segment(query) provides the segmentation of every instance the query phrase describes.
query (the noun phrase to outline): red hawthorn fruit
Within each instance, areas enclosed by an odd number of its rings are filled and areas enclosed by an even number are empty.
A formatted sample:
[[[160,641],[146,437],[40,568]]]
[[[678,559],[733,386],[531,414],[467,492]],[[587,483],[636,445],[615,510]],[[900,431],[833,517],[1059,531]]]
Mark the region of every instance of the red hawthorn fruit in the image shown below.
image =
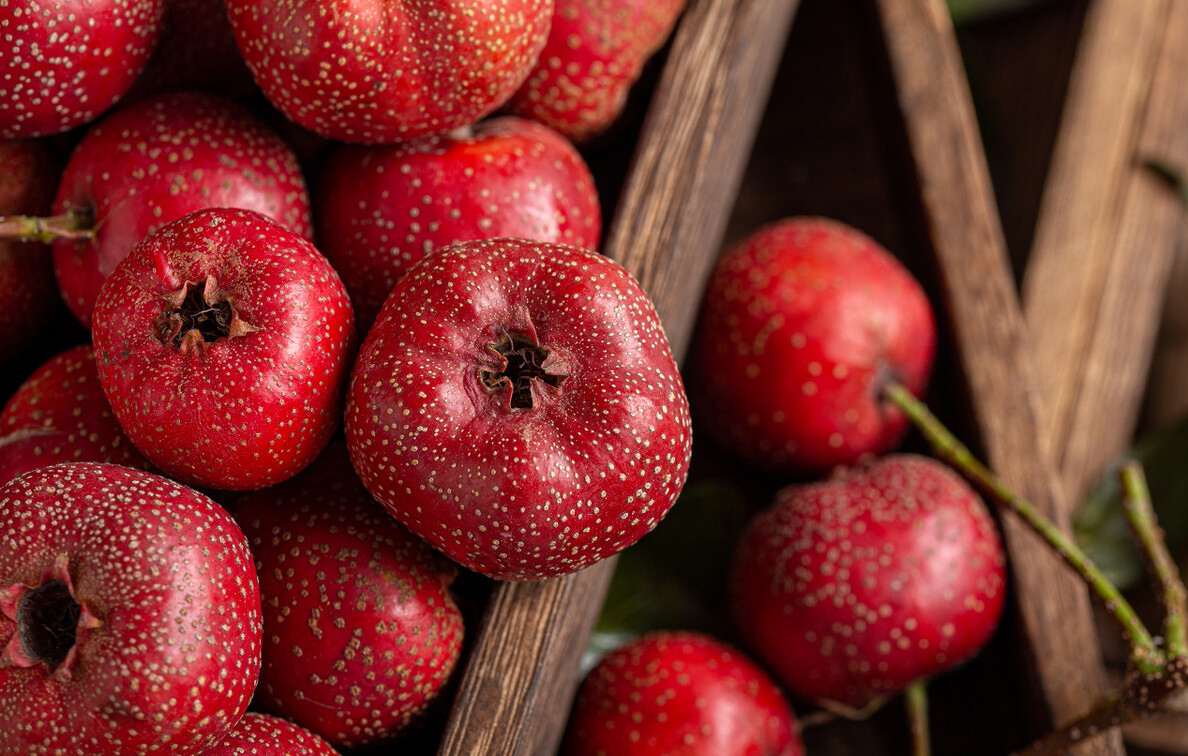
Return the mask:
[[[152,464],[179,480],[219,489],[252,489],[273,485],[294,475],[312,461],[328,441],[338,421],[354,342],[353,313],[344,287],[327,261],[306,239],[259,214],[245,210],[218,208],[194,211],[146,238],[119,264],[103,288],[95,309],[92,333],[100,381],[127,436]]]
[[[0,486],[0,690],[1,754],[103,756],[157,752],[196,755],[219,740],[245,712],[257,680],[261,643],[260,598],[246,538],[228,515],[205,496],[159,476],[114,465],[82,462],[41,468]]]
[[[56,355],[41,366],[19,387],[0,413],[0,484],[20,473],[57,462],[76,461],[109,462],[142,469],[148,464],[127,438],[115,418],[100,383],[92,349],[89,345],[81,345]]]
[[[977,494],[957,474],[930,458],[893,454],[867,466],[842,471],[829,481],[785,488],[777,494],[776,503],[753,519],[739,544],[732,570],[734,614],[744,639],[798,698],[862,708],[881,697],[897,693],[913,681],[945,671],[970,658],[990,638],[1000,616],[1005,594],[1005,555],[993,522]]]
[[[157,42],[163,11],[163,0],[19,0],[0,4],[0,138],[7,139],[56,134],[96,119],[126,92],[144,68]]]
[[[345,427],[352,461],[367,488],[404,525],[463,566],[498,579],[531,580],[572,572],[620,551],[650,530],[668,511],[684,483],[691,451],[688,409],[681,381],[655,310],[643,290],[621,266],[598,254],[560,245],[511,239],[459,243],[428,256],[398,282],[366,339],[352,373]]]
[[[577,143],[603,131],[619,117],[630,89],[639,77],[646,62],[666,41],[687,0],[556,0],[549,38],[536,65],[521,88],[508,100],[509,111],[546,124]]]
[[[256,701],[262,708],[298,723],[338,747],[351,748],[391,738],[420,717],[446,684],[461,654],[463,619],[448,589],[457,569],[401,526],[372,498],[353,470],[344,444],[331,444],[312,466],[289,482],[240,497],[236,516],[249,540],[259,576],[264,618],[264,655]]]
[[[53,313],[57,298],[50,256],[37,243],[23,243],[0,239],[0,292],[4,293],[0,303],[0,364],[11,364],[40,337],[44,325]],[[58,176],[59,162],[44,141],[28,140],[0,140],[0,216],[17,215],[39,215],[48,212]]]
[[[450,134],[387,147],[342,146],[330,156],[319,181],[315,204],[319,237],[324,253],[342,276],[352,298],[361,333],[366,333],[396,281],[427,253],[455,242],[501,237],[516,237],[596,249],[602,228],[599,202],[592,176],[580,155],[564,138],[547,128],[523,119],[502,116]]]
[[[195,210],[211,207],[236,207],[261,213],[312,239],[309,197],[296,157],[286,143],[239,105],[208,93],[189,92],[165,94],[118,110],[90,129],[73,153],[63,173],[54,204],[54,214],[79,213],[94,232],[93,239],[54,241],[54,264],[61,295],[80,322],[89,327],[96,297],[108,275],[141,239],[158,228]]]
[[[84,461],[105,461],[104,455],[88,440],[74,437],[62,431],[40,428],[27,428],[0,436],[0,484],[6,483],[25,472],[61,462]]]
[[[933,311],[920,285],[900,263],[870,238],[837,222],[819,218],[791,218],[765,227],[739,243],[719,261],[706,290],[689,362],[691,400],[699,425],[711,439],[756,465],[786,473],[820,472],[889,450],[906,432],[907,418],[880,396],[887,379],[897,380],[918,396],[924,391],[932,366],[936,341]]]
[[[762,670],[741,653],[711,637],[693,632],[657,632],[637,639],[605,656],[584,680],[577,697],[561,752],[563,756],[653,756],[657,754],[680,754],[686,756],[799,756],[804,753],[791,708],[775,684]]]
[[[356,143],[391,143],[441,133],[476,122],[502,105],[526,78],[546,41],[554,0],[443,0],[429,4],[408,1],[348,3],[342,0],[226,0],[231,24],[242,54],[264,94],[287,118],[327,138]]]
[[[202,756],[338,756],[338,752],[322,739],[302,727],[273,716],[249,711],[218,745],[207,751],[203,752]]]

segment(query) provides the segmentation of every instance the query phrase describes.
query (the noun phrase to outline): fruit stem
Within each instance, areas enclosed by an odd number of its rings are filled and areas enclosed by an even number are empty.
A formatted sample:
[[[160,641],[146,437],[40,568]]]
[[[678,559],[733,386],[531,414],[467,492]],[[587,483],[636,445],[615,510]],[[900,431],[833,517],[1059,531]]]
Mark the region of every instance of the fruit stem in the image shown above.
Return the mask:
[[[1167,656],[1176,657],[1188,656],[1188,641],[1186,637],[1186,617],[1188,613],[1188,596],[1177,568],[1168,550],[1151,502],[1149,490],[1141,464],[1134,460],[1129,460],[1121,467],[1120,480],[1123,493],[1123,507],[1130,527],[1141,547],[1151,572],[1159,586],[1165,610],[1164,630]]]
[[[910,683],[905,690],[905,698],[912,740],[912,756],[930,756],[931,750],[929,727],[928,700],[926,688],[926,680],[922,678]]]
[[[19,241],[34,241],[48,244],[58,239],[81,240],[93,239],[94,233],[94,223],[93,214],[87,209],[72,209],[63,214],[49,217],[25,216],[21,215],[7,216],[0,216],[0,240]]]
[[[1120,628],[1131,649],[1131,663],[1142,673],[1154,673],[1162,669],[1164,658],[1156,646],[1151,635],[1129,603],[1120,592],[1073,541],[1029,502],[1009,489],[962,444],[931,412],[925,405],[900,384],[890,383],[884,387],[885,396],[903,412],[929,441],[942,459],[965,475],[997,503],[1013,512],[1052,547],[1056,552],[1085,582]]]

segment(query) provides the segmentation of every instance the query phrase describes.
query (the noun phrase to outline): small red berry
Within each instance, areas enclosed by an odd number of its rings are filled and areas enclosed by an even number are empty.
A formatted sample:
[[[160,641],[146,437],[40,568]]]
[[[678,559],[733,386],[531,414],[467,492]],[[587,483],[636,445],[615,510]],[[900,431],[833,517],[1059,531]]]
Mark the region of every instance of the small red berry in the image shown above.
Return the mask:
[[[127,91],[144,68],[157,42],[162,20],[164,0],[13,0],[0,3],[0,138],[6,139],[56,134],[96,119]]]
[[[928,381],[935,350],[935,325],[931,307],[920,285],[897,260],[870,238],[842,224],[818,218],[793,218],[765,227],[738,244],[720,260],[708,284],[688,366],[694,413],[709,438],[754,464],[785,473],[819,472],[891,449],[907,429],[906,417],[880,397],[883,384],[893,378],[919,396]]]
[[[797,697],[813,701],[834,701],[859,709],[881,697],[897,693],[913,681],[942,672],[968,659],[988,641],[1000,617],[1005,595],[1005,555],[993,521],[975,492],[949,468],[928,458],[895,454],[863,467],[842,471],[829,481],[784,488],[773,506],[754,518],[739,544],[732,572],[735,615],[745,640]]]
[[[267,487],[293,476],[312,461],[325,446],[339,420],[354,343],[353,313],[344,287],[327,261],[307,240],[256,212],[216,207],[191,213],[148,236],[119,264],[102,289],[95,311],[92,331],[100,381],[126,434],[153,465],[181,480],[213,488],[249,489]]]
[[[309,469],[290,481],[240,497],[236,514],[249,540],[259,575],[264,615],[264,657],[256,700],[263,708],[297,722],[338,747],[355,747],[393,737],[419,718],[440,693],[460,657],[463,635],[462,617],[448,589],[457,569],[401,526],[371,497],[352,469],[344,444],[332,444]]]
[[[620,265],[598,254],[566,246],[511,238],[456,244],[427,257],[398,282],[361,349],[352,374],[345,422],[351,458],[365,485],[405,526],[462,565],[497,579],[531,580],[573,572],[621,550],[651,530],[670,509],[687,475],[691,437],[683,386],[654,306],[636,281]]]
[[[242,106],[213,95],[193,92],[164,94],[115,111],[90,129],[67,161],[52,209],[55,214],[80,213],[89,218],[94,237],[84,240],[60,239],[54,242],[54,266],[63,299],[82,324],[88,325],[102,284],[122,259],[148,234],[190,212],[208,207],[236,207],[261,213],[306,237],[312,238],[309,196],[293,150]]]
[[[561,752],[565,756],[654,756],[660,753],[687,756],[800,756],[804,753],[791,709],[775,683],[743,654],[709,636],[688,632],[658,632],[638,638],[604,657],[587,676],[578,693]]]
[[[369,328],[394,285],[412,265],[431,252],[455,242],[501,237],[516,237],[597,249],[601,230],[599,201],[591,173],[575,148],[554,131],[524,119],[502,116],[444,136],[427,138],[387,147],[343,146],[331,153],[318,183],[316,206],[320,244],[350,292],[362,334]]]
[[[81,462],[34,470],[0,487],[0,719],[0,754],[110,756],[156,752],[196,755],[216,742],[243,716],[255,687],[260,663],[261,627],[259,590],[246,539],[232,519],[208,497],[159,476],[114,465]]]
[[[576,142],[581,142],[603,131],[617,119],[624,106],[630,89],[639,77],[646,62],[665,43],[687,0],[557,0],[547,43],[527,80],[507,104],[510,111],[546,124]]]
[[[338,752],[318,736],[292,723],[276,717],[249,711],[239,722],[219,743],[209,750],[203,752],[202,756],[338,756]]]
[[[80,345],[57,355],[41,366],[23,383],[9,400],[0,414],[0,483],[22,472],[58,462],[75,461],[109,462],[142,469],[148,464],[127,438],[116,420],[100,383],[92,349],[89,345]]]
[[[436,0],[432,2],[346,2],[342,0],[227,0],[230,21],[244,59],[267,98],[292,121],[326,138],[355,143],[392,143],[445,132],[473,123],[502,105],[528,75],[546,41],[554,0]]]

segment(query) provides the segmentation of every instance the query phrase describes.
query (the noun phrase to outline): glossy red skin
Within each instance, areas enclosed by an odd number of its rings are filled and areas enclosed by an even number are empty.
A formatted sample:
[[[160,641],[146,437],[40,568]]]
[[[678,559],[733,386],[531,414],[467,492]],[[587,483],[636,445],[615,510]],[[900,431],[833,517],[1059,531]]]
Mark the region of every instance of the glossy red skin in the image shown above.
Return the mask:
[[[681,381],[654,308],[638,284],[618,264],[596,253],[547,243],[504,239],[456,244],[427,257],[399,281],[364,343],[352,373],[346,417],[347,441],[354,466],[373,495],[408,528],[463,566],[502,580],[531,580],[573,572],[624,549],[654,527],[669,509],[686,479],[690,447],[688,409]],[[528,337],[552,352],[541,365],[548,374],[569,374],[559,388],[532,378],[532,407],[512,408],[507,386],[486,388],[479,370],[502,371],[507,361],[490,347],[505,333]]]
[[[631,87],[639,77],[646,62],[665,43],[685,5],[685,0],[557,0],[548,40],[535,67],[524,84],[507,103],[509,111],[546,124],[576,142],[581,142],[603,131],[619,117]]]
[[[53,313],[57,298],[50,256],[41,244],[0,240],[0,292],[5,293],[0,300],[0,364],[9,363],[25,352],[40,336],[46,321]],[[0,140],[0,215],[44,215],[49,209],[58,176],[59,162],[45,142],[32,140]]]
[[[389,739],[417,720],[446,684],[460,656],[463,637],[462,617],[448,589],[457,570],[395,521],[370,495],[353,471],[344,443],[331,444],[309,469],[284,484],[241,496],[235,516],[249,539],[260,580],[264,617],[264,658],[255,702],[264,709],[298,723],[342,749]]]
[[[774,682],[761,669],[741,653],[712,637],[692,632],[657,632],[637,639],[605,656],[584,680],[577,697],[561,752],[563,756],[654,756],[658,754],[679,754],[683,756],[800,756],[804,753],[791,708]]]
[[[546,41],[554,0],[439,0],[433,3],[330,0],[227,0],[228,11],[240,50],[261,89],[271,102],[292,121],[327,138],[354,143],[391,143],[441,133],[473,123],[502,105],[526,78]]]
[[[249,711],[216,747],[204,752],[202,756],[338,756],[338,752],[323,740],[307,730],[277,717]]]
[[[0,528],[7,546],[0,550],[0,592],[12,599],[12,591],[39,584],[63,554],[77,600],[100,624],[79,634],[69,679],[54,679],[45,663],[16,667],[7,651],[0,655],[0,753],[36,756],[43,754],[120,755],[158,750],[179,754],[197,754],[226,734],[247,708],[258,675],[261,641],[259,592],[245,537],[228,515],[205,496],[159,476],[113,465],[73,462],[32,471],[0,488]],[[6,607],[0,614],[0,647],[11,650],[16,626]]]
[[[455,242],[500,237],[516,237],[597,249],[602,225],[599,202],[591,173],[575,148],[554,131],[524,119],[502,116],[476,125],[470,134],[450,134],[387,147],[343,146],[331,154],[319,181],[315,205],[321,247],[347,284],[363,334],[371,325],[396,281],[414,264],[431,251]]]
[[[884,381],[893,377],[918,396],[924,391],[932,368],[936,338],[933,311],[920,285],[900,263],[872,239],[842,224],[821,218],[791,218],[765,227],[740,242],[719,261],[708,284],[688,366],[691,400],[701,429],[718,444],[758,466],[782,473],[817,473],[887,451],[899,442],[908,425],[904,414],[879,398]]]
[[[946,671],[974,655],[991,636],[1001,614],[1005,592],[1005,555],[993,522],[977,495],[955,473],[934,460],[910,455],[891,455],[864,467],[845,471],[829,481],[782,489],[774,505],[754,518],[740,542],[732,570],[734,614],[745,641],[795,696],[812,701],[831,701],[858,708],[902,690],[912,681]]]
[[[17,390],[0,412],[0,483],[20,473],[57,462],[74,461],[108,462],[142,469],[148,464],[124,434],[101,387],[91,345],[79,345],[55,356],[39,367]]]
[[[154,54],[126,99],[163,92],[189,90],[207,91],[235,99],[246,99],[259,91],[240,54],[231,29],[223,0],[164,0],[164,14],[159,43]]]
[[[100,380],[124,432],[151,463],[178,480],[219,489],[254,489],[276,484],[296,474],[313,460],[328,441],[338,421],[354,343],[353,316],[345,288],[326,260],[307,240],[259,214],[243,210],[220,208],[195,211],[146,238],[116,269],[103,288],[95,312],[92,334]],[[201,283],[214,276],[220,300],[230,302],[240,318],[260,330],[183,349],[157,339],[154,323],[171,308],[165,299],[188,283]]]
[[[261,213],[312,239],[309,195],[296,158],[286,143],[241,106],[214,95],[192,92],[165,94],[118,110],[90,129],[74,151],[64,171],[53,205],[54,214],[93,207],[97,237],[87,241],[60,240],[54,243],[54,267],[63,299],[79,321],[88,327],[96,298],[108,275],[142,238],[164,225],[202,207],[237,207]]]
[[[163,11],[163,0],[22,0],[0,4],[0,138],[7,139],[55,134],[94,120],[126,92],[144,68],[157,42]]]

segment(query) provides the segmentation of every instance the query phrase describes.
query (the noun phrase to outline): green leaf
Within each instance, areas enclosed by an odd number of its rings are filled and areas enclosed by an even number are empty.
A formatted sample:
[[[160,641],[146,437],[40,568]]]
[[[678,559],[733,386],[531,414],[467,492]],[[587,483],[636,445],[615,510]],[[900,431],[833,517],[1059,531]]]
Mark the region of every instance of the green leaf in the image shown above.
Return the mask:
[[[654,531],[621,553],[585,662],[590,665],[603,654],[644,633],[662,629],[686,629],[720,633],[728,630],[728,568],[734,547],[749,518],[749,510],[741,491],[726,479],[712,479],[687,486],[668,515]]]
[[[969,23],[987,18],[995,15],[1017,11],[1031,6],[1040,4],[1047,0],[948,0],[950,13],[955,24]]]
[[[1074,535],[1077,542],[1112,582],[1120,589],[1127,589],[1140,581],[1146,573],[1146,566],[1126,523],[1121,504],[1122,496],[1118,475],[1123,459],[1113,462],[1089,493],[1077,514],[1074,524]],[[1128,452],[1128,458],[1136,459],[1143,465],[1151,493],[1153,505],[1169,549],[1174,553],[1188,544],[1188,465],[1188,417],[1169,428],[1141,440]]]

